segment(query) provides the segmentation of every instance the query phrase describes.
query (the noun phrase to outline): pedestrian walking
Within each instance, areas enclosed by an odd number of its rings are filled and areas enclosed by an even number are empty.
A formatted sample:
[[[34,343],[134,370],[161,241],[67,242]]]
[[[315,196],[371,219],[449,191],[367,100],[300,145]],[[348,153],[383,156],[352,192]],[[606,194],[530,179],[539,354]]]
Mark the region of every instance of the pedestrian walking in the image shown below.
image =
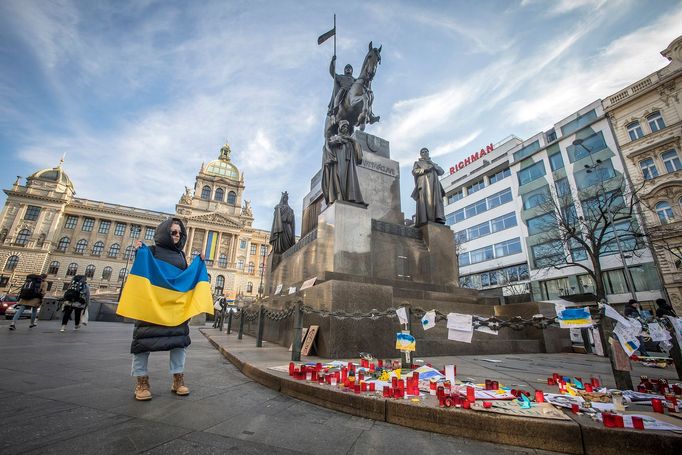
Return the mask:
[[[63,307],[63,314],[60,332],[65,331],[72,312],[74,313],[74,330],[80,329],[81,317],[81,312],[88,306],[90,299],[90,292],[87,283],[87,278],[83,275],[75,275],[63,297],[64,302]]]
[[[32,274],[28,275],[24,284],[23,284],[19,294],[19,300],[15,307],[16,311],[8,330],[16,330],[16,323],[21,317],[25,309],[31,308],[31,315],[29,328],[34,328],[37,324],[36,318],[38,309],[42,303],[43,298],[47,290],[46,274],[37,275]]]
[[[184,372],[187,348],[191,343],[189,332],[188,320],[174,326],[157,324],[140,320],[136,320],[131,348],[133,354],[131,375],[136,378],[135,399],[141,401],[146,401],[152,399],[148,373],[148,361],[150,353],[154,351],[169,351],[169,368],[172,379],[171,392],[184,397],[191,392],[184,382]],[[164,267],[172,266],[180,271],[186,270],[188,266],[185,254],[183,250],[187,239],[186,229],[182,221],[176,218],[171,218],[161,223],[156,229],[154,239],[154,245],[149,248],[155,261],[165,263]],[[148,298],[143,301],[148,306],[154,305],[153,301]],[[142,242],[136,241],[136,251],[142,246]],[[160,312],[169,312],[168,308],[160,308]],[[201,258],[203,263],[203,254]]]

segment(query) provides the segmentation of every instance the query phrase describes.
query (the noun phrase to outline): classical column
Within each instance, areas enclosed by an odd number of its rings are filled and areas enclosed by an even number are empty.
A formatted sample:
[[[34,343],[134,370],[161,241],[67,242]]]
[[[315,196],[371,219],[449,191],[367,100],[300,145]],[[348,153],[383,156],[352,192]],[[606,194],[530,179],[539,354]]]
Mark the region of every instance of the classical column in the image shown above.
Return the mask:
[[[191,257],[192,251],[192,245],[196,228],[192,227],[189,227],[188,230],[189,230],[188,239],[189,239],[186,245],[187,251],[186,250],[186,255],[187,257]]]
[[[218,233],[218,237],[217,241],[215,258],[216,262],[220,257],[221,252],[222,236],[222,231],[219,231]]]

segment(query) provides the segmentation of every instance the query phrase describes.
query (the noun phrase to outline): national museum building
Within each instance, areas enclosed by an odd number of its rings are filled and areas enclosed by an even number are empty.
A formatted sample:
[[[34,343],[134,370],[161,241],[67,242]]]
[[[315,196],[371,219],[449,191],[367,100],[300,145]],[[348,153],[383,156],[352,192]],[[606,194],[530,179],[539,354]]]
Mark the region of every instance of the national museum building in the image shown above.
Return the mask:
[[[132,263],[133,245],[136,239],[152,245],[156,226],[165,219],[172,216],[182,219],[187,229],[188,240],[184,248],[189,262],[204,251],[213,293],[233,298],[238,294],[256,297],[269,247],[269,232],[252,228],[253,217],[249,201],[243,200],[244,184],[243,173],[231,162],[229,145],[221,147],[219,158],[202,166],[196,178],[193,192],[186,188],[175,208],[175,214],[96,201],[75,197],[74,185],[60,163],[57,167],[41,170],[28,177],[24,186],[18,177],[10,189],[4,189],[7,197],[0,219],[0,293],[16,293],[29,273],[47,273],[49,295],[60,295],[75,274],[86,275],[93,293],[118,292]]]

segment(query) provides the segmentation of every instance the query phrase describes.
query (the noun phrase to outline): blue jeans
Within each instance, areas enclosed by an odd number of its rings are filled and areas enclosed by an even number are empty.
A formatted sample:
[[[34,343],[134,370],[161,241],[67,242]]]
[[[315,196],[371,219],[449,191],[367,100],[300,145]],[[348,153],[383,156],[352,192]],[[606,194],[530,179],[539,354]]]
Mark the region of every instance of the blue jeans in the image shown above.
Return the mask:
[[[186,356],[186,348],[176,348],[169,351],[170,355],[169,368],[171,374],[182,373],[184,372],[184,368]],[[143,352],[145,353],[133,354],[131,375],[135,377],[148,375],[148,361],[150,352]]]
[[[12,320],[12,324],[13,323],[20,319],[21,316],[26,308],[24,305],[18,305],[15,307],[16,311],[16,312]],[[38,307],[30,307],[31,309],[31,324],[34,324],[36,319]]]

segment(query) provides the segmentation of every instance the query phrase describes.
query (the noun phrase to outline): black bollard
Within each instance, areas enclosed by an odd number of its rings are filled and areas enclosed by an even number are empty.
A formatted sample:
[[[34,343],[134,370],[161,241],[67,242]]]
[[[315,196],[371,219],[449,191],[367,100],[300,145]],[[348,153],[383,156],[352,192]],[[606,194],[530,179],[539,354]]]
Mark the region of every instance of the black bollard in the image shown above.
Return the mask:
[[[243,333],[245,314],[243,307],[240,311],[240,316],[241,314],[240,320],[238,336],[238,339],[241,340],[243,335]]]
[[[230,310],[228,315],[227,334],[230,334],[231,332],[232,320],[233,316],[233,312],[234,311]]]
[[[302,345],[301,341],[303,312],[302,311],[302,305],[301,301],[297,301],[295,305],[294,320],[293,341],[292,346],[292,354],[291,361],[301,361],[301,349]]]
[[[265,318],[263,305],[260,305],[259,309],[258,320],[256,347],[262,347],[263,334],[264,326],[264,318]]]

